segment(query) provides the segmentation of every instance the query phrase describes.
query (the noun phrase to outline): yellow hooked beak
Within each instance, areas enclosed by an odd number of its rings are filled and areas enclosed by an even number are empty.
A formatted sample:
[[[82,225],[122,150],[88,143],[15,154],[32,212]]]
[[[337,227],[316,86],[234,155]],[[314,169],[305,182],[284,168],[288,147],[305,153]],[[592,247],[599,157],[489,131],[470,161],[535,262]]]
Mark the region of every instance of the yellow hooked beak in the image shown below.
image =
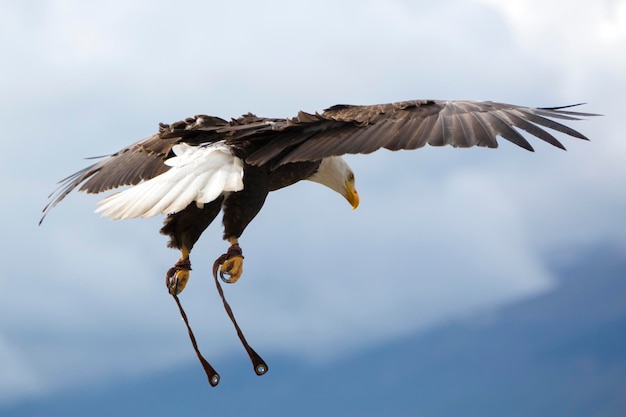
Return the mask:
[[[360,201],[358,193],[353,183],[347,180],[345,181],[346,191],[345,197],[347,200],[351,205],[353,209],[353,210],[357,208],[359,204]]]

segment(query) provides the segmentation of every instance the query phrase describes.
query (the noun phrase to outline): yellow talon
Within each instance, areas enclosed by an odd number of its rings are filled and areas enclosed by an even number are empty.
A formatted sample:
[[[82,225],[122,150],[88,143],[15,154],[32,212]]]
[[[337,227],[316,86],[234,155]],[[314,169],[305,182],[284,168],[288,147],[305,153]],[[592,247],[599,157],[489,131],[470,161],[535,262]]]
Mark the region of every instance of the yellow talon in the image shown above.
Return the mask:
[[[190,276],[189,270],[183,269],[179,269],[175,274],[171,283],[169,287],[169,293],[172,295],[178,295],[183,291],[186,286]]]
[[[177,295],[183,291],[187,284],[190,276],[191,265],[189,259],[189,255],[190,251],[183,245],[181,248],[181,257],[176,263],[174,267],[177,270],[168,285],[170,295]]]
[[[223,263],[220,269],[220,272],[225,282],[231,283],[235,283],[241,276],[243,272],[243,256],[234,256]],[[223,277],[227,275],[228,278]]]

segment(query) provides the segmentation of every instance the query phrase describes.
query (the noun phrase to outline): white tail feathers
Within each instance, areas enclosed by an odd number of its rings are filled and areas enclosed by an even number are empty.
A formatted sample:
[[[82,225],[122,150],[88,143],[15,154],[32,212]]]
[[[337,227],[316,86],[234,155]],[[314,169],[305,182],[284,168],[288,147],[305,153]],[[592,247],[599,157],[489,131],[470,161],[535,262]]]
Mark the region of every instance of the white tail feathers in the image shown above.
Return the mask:
[[[239,191],[243,189],[243,164],[242,160],[233,155],[230,148],[221,143],[205,146],[193,146],[182,143],[174,146],[173,150],[176,156],[165,161],[171,168],[164,173],[124,191],[112,195],[100,201],[96,212],[101,212],[103,216],[108,216],[113,219],[144,218],[150,217],[160,214],[172,214],[182,210],[195,200],[198,204],[208,203],[219,197],[222,193],[232,191]]]

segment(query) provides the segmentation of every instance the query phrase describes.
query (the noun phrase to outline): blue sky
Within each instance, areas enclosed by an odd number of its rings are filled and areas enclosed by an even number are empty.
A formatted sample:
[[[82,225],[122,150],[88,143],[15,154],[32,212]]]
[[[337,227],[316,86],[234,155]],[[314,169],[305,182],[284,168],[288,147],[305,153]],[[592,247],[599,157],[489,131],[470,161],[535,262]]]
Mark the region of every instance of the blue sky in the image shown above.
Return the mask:
[[[297,357],[314,364],[436,326],[450,319],[485,312],[551,288],[555,283],[544,259],[549,256],[573,257],[577,247],[607,242],[626,249],[626,228],[619,226],[626,208],[626,146],[622,131],[626,85],[626,1],[552,1],[482,1],[404,2],[400,1],[230,2],[218,5],[197,1],[88,3],[68,0],[2,3],[0,7],[1,95],[4,157],[0,181],[5,196],[0,211],[4,231],[2,284],[5,289],[0,295],[0,404],[173,368],[196,361],[173,303],[164,290],[163,275],[178,257],[158,232],[162,220],[112,222],[92,214],[99,196],[71,195],[37,228],[40,212],[57,181],[89,163],[81,158],[111,153],[155,131],[159,122],[170,122],[202,112],[226,118],[250,111],[263,116],[286,117],[339,103],[366,104],[421,98],[494,100],[536,107],[588,102],[583,111],[602,113],[604,117],[572,124],[593,140],[588,143],[564,137],[567,153],[536,142],[534,155],[504,142],[498,150],[431,149],[348,157],[356,176],[362,204],[354,213],[342,199],[315,184],[302,184],[274,194],[241,240],[246,256],[246,275],[226,293],[254,349]],[[225,249],[219,225],[213,225],[194,249],[192,280],[182,297],[196,328],[211,329],[198,335],[205,354],[215,362],[240,346],[208,278],[212,261]]]

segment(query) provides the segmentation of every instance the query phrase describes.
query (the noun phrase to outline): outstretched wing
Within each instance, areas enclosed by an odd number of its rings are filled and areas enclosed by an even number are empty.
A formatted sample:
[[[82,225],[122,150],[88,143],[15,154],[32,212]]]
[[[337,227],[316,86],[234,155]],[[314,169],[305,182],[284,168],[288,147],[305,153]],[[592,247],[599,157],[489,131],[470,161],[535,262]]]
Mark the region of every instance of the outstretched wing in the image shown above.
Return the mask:
[[[336,105],[319,114],[300,113],[295,118],[232,138],[232,140],[259,140],[265,144],[245,159],[248,164],[261,165],[271,162],[273,167],[293,162],[316,160],[344,154],[367,154],[382,148],[391,150],[416,149],[426,145],[463,147],[480,146],[494,148],[498,146],[497,137],[502,137],[523,148],[533,152],[532,147],[519,130],[524,131],[559,148],[566,149],[545,127],[581,139],[588,139],[579,132],[551,119],[577,120],[582,116],[593,116],[593,114],[565,110],[572,106],[549,108],[532,108],[492,102],[423,100],[366,106]]]

